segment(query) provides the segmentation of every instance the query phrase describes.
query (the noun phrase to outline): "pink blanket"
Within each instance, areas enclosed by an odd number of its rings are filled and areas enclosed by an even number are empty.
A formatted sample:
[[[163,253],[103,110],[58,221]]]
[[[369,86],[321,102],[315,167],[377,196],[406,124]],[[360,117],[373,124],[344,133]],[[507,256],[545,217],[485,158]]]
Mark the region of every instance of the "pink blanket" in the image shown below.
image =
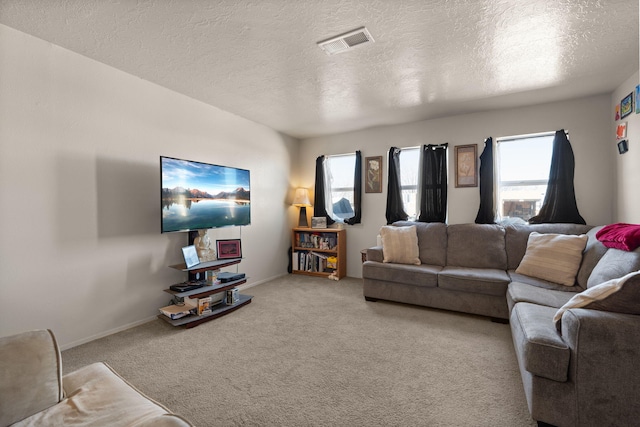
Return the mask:
[[[640,224],[615,223],[604,227],[596,233],[596,238],[603,243],[606,247],[619,249],[627,251],[634,251],[640,244]]]

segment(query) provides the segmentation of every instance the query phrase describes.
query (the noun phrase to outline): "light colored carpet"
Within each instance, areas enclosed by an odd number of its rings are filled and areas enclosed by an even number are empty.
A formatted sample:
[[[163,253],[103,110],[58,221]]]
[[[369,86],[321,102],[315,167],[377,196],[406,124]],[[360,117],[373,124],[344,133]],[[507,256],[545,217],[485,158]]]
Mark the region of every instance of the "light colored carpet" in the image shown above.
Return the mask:
[[[200,426],[535,426],[528,412],[508,325],[493,323],[486,318],[389,302],[365,302],[360,279],[344,279],[338,282],[305,276],[290,275],[243,291],[254,296],[252,303],[231,314],[188,330],[173,327],[158,320],[64,351],[63,364],[66,373],[95,361],[104,361],[140,390]]]

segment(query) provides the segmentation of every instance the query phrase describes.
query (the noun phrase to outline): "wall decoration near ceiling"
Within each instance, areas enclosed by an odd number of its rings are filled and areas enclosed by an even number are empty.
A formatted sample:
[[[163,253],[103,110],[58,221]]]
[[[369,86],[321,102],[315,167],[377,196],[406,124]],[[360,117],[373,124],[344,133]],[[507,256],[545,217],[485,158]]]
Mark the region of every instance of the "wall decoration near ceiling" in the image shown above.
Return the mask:
[[[630,114],[633,110],[633,97],[634,93],[632,92],[624,98],[622,100],[620,106],[621,114],[621,118],[624,118]]]
[[[636,114],[640,114],[640,85],[637,85],[635,89],[635,112]]]
[[[627,132],[627,122],[622,122],[617,125],[616,130],[616,139],[619,140],[625,138],[626,138]]]

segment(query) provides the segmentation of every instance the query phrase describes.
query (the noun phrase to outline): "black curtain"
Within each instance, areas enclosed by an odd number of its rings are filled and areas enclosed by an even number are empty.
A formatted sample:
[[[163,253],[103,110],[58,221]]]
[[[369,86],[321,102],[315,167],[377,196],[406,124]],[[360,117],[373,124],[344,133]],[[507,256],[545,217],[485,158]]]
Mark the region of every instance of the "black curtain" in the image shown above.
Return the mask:
[[[335,221],[327,214],[326,207],[325,185],[324,174],[324,162],[325,158],[323,155],[316,159],[315,185],[314,198],[314,212],[313,216],[318,217],[325,217],[327,220],[327,225],[333,224]]]
[[[585,220],[579,214],[575,197],[574,182],[574,177],[575,161],[573,151],[564,129],[555,132],[553,144],[551,164],[547,190],[542,207],[541,208],[539,214],[529,219],[529,223],[565,223],[586,224]]]
[[[400,166],[399,157],[401,150],[395,147],[391,147],[389,151],[387,199],[386,212],[387,224],[391,224],[396,221],[404,220],[408,220],[408,214],[404,211],[401,193]]]
[[[354,216],[350,218],[344,220],[345,223],[351,225],[357,224],[361,222],[361,206],[362,184],[362,168],[361,153],[358,149],[355,154],[354,186]]]
[[[485,147],[480,157],[479,180],[480,203],[475,223],[480,224],[491,224],[495,223],[494,192],[494,171],[493,142],[492,137],[485,139]]]
[[[447,210],[447,153],[448,143],[438,145],[423,145],[421,153],[421,177],[419,185],[420,205],[419,216],[417,220],[421,222],[445,222]]]

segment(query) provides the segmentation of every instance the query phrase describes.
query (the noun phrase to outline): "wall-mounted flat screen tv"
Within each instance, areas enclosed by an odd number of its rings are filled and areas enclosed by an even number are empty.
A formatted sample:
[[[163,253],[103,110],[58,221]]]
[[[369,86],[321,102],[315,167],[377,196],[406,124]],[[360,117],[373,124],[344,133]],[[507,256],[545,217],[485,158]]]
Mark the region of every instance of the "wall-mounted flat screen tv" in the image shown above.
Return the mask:
[[[189,231],[222,227],[249,225],[251,220],[250,187],[250,170],[160,156],[161,176],[162,232]]]

